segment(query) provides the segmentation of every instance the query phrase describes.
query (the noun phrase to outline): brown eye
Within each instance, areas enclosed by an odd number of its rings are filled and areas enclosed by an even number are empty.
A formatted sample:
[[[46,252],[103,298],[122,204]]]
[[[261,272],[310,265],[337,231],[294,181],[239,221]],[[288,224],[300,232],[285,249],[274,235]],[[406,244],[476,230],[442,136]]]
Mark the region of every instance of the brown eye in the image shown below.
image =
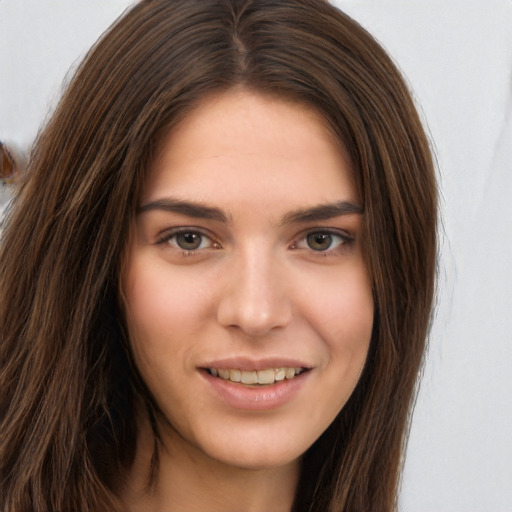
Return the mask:
[[[198,230],[183,228],[176,228],[164,233],[157,241],[157,245],[171,246],[171,248],[183,251],[186,253],[197,252],[204,249],[217,248],[221,246],[208,235]]]
[[[200,233],[190,232],[183,232],[175,235],[176,245],[180,248],[187,251],[191,250],[195,250],[201,247],[203,239],[203,237]]]
[[[309,248],[315,251],[325,251],[331,248],[333,241],[333,235],[329,233],[315,232],[307,235],[306,240],[307,240],[307,244]]]

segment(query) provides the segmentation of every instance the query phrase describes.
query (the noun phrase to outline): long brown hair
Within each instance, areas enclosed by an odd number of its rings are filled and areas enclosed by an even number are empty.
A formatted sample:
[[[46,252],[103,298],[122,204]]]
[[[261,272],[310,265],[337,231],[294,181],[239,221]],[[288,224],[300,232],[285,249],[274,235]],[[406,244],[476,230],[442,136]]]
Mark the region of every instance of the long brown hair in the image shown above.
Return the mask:
[[[119,303],[118,276],[131,221],[147,169],[161,136],[208,94],[238,85],[260,92],[312,105],[322,114],[352,158],[356,182],[364,204],[364,252],[372,283],[376,313],[369,358],[357,388],[335,421],[304,456],[301,480],[295,502],[296,511],[390,512],[394,509],[410,409],[427,336],[434,288],[436,249],[436,186],[429,146],[409,93],[394,64],[372,37],[354,21],[322,0],[144,0],[132,8],[94,46],[72,80],[57,109],[33,147],[27,171],[8,216],[0,247],[0,479],[0,508],[6,512],[34,511],[43,512],[122,510],[115,496],[118,479],[133,460],[137,427],[133,411],[138,401],[154,408],[131,362]]]

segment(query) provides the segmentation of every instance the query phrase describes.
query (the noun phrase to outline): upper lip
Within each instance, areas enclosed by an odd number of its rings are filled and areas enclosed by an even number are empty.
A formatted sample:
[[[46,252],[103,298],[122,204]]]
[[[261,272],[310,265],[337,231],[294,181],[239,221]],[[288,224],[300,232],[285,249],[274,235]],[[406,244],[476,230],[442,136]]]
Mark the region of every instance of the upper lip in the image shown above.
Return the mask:
[[[270,357],[258,359],[254,358],[238,357],[231,357],[229,358],[209,361],[199,365],[199,368],[233,369],[252,371],[274,368],[290,367],[310,369],[312,366],[298,359],[294,359],[285,357]]]

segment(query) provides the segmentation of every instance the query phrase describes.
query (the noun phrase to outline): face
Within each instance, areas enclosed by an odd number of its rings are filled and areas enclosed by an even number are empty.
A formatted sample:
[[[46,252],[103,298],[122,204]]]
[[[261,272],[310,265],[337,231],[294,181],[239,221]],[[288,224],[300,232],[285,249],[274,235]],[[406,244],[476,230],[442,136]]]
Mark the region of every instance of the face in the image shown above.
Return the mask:
[[[247,468],[269,468],[294,463],[325,430],[344,406],[357,382],[367,354],[373,322],[372,292],[361,251],[361,206],[351,177],[350,164],[319,115],[307,107],[236,89],[211,98],[199,106],[165,138],[158,157],[149,172],[128,250],[122,281],[130,343],[141,374],[166,419],[161,426],[164,438],[185,450],[231,466]]]

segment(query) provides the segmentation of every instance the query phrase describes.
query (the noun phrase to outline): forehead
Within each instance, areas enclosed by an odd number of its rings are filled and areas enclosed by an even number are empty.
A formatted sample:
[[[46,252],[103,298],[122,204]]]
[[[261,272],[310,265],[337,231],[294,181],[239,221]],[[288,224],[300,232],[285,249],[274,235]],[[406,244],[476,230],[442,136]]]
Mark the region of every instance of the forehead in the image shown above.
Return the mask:
[[[224,92],[204,100],[162,139],[157,156],[149,170],[143,193],[142,203],[161,199],[167,196],[210,202],[224,201],[262,207],[281,201],[293,202],[294,197],[301,207],[309,196],[312,202],[357,201],[350,162],[345,152],[321,115],[309,106],[239,89]]]

